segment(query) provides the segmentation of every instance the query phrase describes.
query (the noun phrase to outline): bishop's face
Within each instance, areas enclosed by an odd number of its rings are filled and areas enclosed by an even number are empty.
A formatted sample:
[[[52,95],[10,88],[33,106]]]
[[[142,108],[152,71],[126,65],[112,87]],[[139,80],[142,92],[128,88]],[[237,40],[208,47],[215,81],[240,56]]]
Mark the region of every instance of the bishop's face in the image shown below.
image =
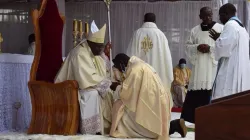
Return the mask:
[[[89,46],[94,56],[95,55],[96,56],[101,55],[104,50],[105,47],[103,43],[96,43],[89,41],[88,42]]]

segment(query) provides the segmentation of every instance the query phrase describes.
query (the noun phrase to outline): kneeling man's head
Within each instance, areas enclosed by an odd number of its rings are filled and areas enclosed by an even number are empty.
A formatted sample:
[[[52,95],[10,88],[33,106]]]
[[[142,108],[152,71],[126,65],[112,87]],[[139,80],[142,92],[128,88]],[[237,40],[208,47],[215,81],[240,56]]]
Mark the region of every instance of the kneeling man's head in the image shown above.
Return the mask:
[[[112,60],[114,64],[114,67],[118,69],[119,71],[124,72],[126,67],[127,67],[130,57],[125,54],[121,53],[119,54],[117,54],[115,58]]]

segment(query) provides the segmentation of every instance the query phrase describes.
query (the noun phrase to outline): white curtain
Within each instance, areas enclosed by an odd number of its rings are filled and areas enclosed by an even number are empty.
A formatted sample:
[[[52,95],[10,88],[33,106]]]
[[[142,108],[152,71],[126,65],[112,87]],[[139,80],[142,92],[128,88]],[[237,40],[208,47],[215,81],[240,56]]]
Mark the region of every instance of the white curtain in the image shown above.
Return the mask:
[[[228,3],[228,0],[222,0],[222,4],[224,4]]]
[[[246,17],[246,24],[245,24],[249,34],[250,30],[250,1],[248,1],[250,0],[246,1],[246,12],[247,10],[246,14],[247,12]]]
[[[186,40],[189,35],[191,28],[200,23],[199,14],[200,7],[207,6],[212,7],[214,11],[214,20],[219,22],[218,14],[219,6],[221,6],[222,1],[216,0],[211,1],[188,1],[166,2],[161,1],[159,2],[144,2],[140,1],[132,2],[127,1],[117,2],[113,1],[111,5],[111,25],[113,49],[113,57],[118,53],[125,52],[134,30],[139,29],[143,22],[143,17],[146,12],[153,12],[157,15],[157,20],[156,22],[158,26],[167,36],[173,59],[173,63],[175,66],[180,58],[185,57],[184,49]],[[32,8],[37,8],[37,4],[27,3],[29,4],[20,3],[0,4],[0,32],[2,33],[4,40],[3,45],[3,52],[14,53],[23,53],[27,51],[28,45],[28,35],[33,33],[33,26],[31,22],[30,12]],[[74,18],[89,22],[95,20],[99,28],[105,23],[107,23],[107,10],[104,2],[66,2],[59,0],[57,0],[60,13],[65,14],[66,16],[66,24],[64,28],[63,45],[63,54],[67,55],[67,53],[73,48],[72,31],[72,22]],[[238,11],[237,14],[247,28],[249,23],[249,17],[246,13],[248,8],[246,0],[227,0],[236,6]]]
[[[58,8],[60,14],[65,16],[65,0],[56,0]],[[65,22],[64,27],[62,39],[62,55],[65,56],[65,50],[66,46],[65,48],[66,44],[66,24]]]
[[[148,12],[152,12],[156,14],[156,23],[160,29],[164,32],[168,39],[173,59],[173,64],[176,65],[180,58],[185,57],[184,49],[186,40],[190,33],[190,29],[196,25],[200,24],[199,13],[200,8],[207,6],[214,8],[214,12],[215,20],[219,19],[218,18],[218,5],[217,1],[209,1],[205,2],[197,1],[194,2],[190,1],[168,2],[156,2],[152,3],[146,2],[112,2],[111,7],[111,26],[113,50],[114,57],[117,53],[126,52],[127,47],[131,38],[132,34],[136,29],[140,28],[143,22],[143,18],[144,14]],[[90,22],[90,21],[95,20],[98,26],[101,27],[105,23],[107,23],[107,11],[104,2],[86,2],[82,3],[67,3],[66,6],[67,28],[66,43],[66,47],[67,52],[71,49],[73,44],[72,39],[72,21],[74,18],[79,19]]]

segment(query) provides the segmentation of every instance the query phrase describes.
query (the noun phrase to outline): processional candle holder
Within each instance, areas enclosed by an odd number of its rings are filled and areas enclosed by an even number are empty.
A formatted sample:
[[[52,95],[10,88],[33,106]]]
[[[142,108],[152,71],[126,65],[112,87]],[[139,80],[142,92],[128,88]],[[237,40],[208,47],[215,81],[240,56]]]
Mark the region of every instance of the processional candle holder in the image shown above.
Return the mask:
[[[1,49],[3,40],[1,33],[0,34],[0,54],[2,51],[1,52],[2,47]]]
[[[87,38],[89,33],[89,25],[86,21],[85,23],[85,29],[84,34],[85,38]]]
[[[82,41],[85,36],[86,39],[89,31],[89,26],[87,22],[86,21],[84,25],[85,27],[84,32],[83,29],[83,24],[82,20],[78,20],[78,22],[75,18],[73,21],[73,34],[72,32],[73,36],[73,39],[74,47],[76,47],[78,43]]]
[[[75,48],[78,42],[77,40],[78,38],[78,33],[80,32],[76,31],[73,31],[73,40],[74,46]]]
[[[83,24],[81,20],[78,21],[79,26],[79,30],[78,34],[79,40],[78,39],[79,42],[82,41],[84,32],[83,31]]]
[[[73,37],[73,41],[74,47],[77,45],[78,33],[79,32],[78,29],[78,23],[76,19],[74,19],[73,22],[73,34],[72,32]]]

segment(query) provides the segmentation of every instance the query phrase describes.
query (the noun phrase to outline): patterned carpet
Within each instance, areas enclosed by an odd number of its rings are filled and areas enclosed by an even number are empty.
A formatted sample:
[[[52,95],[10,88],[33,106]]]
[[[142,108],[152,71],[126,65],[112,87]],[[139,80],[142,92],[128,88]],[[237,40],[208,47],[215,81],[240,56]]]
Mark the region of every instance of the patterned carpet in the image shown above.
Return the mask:
[[[126,139],[122,139],[112,138],[107,136],[89,135],[85,135],[67,136],[49,135],[41,135],[43,134],[35,135],[27,135],[26,133],[18,132],[4,132],[0,133],[0,140],[124,140]],[[186,138],[181,138],[181,136],[177,133],[174,134],[170,136],[170,140],[194,140],[194,132],[188,132]],[[174,119],[178,119],[180,116],[180,114],[178,113],[172,113],[172,120]],[[190,127],[194,127],[195,126],[189,123],[186,123],[186,125]],[[130,139],[133,140],[145,140],[143,139]]]
[[[0,140],[124,140],[126,139],[121,139],[106,137],[106,136],[88,135],[84,135],[70,136],[66,136],[48,135],[40,135],[42,134],[36,135],[26,135],[25,133],[21,133],[9,132],[8,133],[4,133],[0,134]],[[170,136],[170,140],[194,140],[194,134],[193,132],[189,132],[186,137],[187,138],[181,138],[179,134],[176,133]],[[143,139],[130,139],[133,140],[145,140]]]

